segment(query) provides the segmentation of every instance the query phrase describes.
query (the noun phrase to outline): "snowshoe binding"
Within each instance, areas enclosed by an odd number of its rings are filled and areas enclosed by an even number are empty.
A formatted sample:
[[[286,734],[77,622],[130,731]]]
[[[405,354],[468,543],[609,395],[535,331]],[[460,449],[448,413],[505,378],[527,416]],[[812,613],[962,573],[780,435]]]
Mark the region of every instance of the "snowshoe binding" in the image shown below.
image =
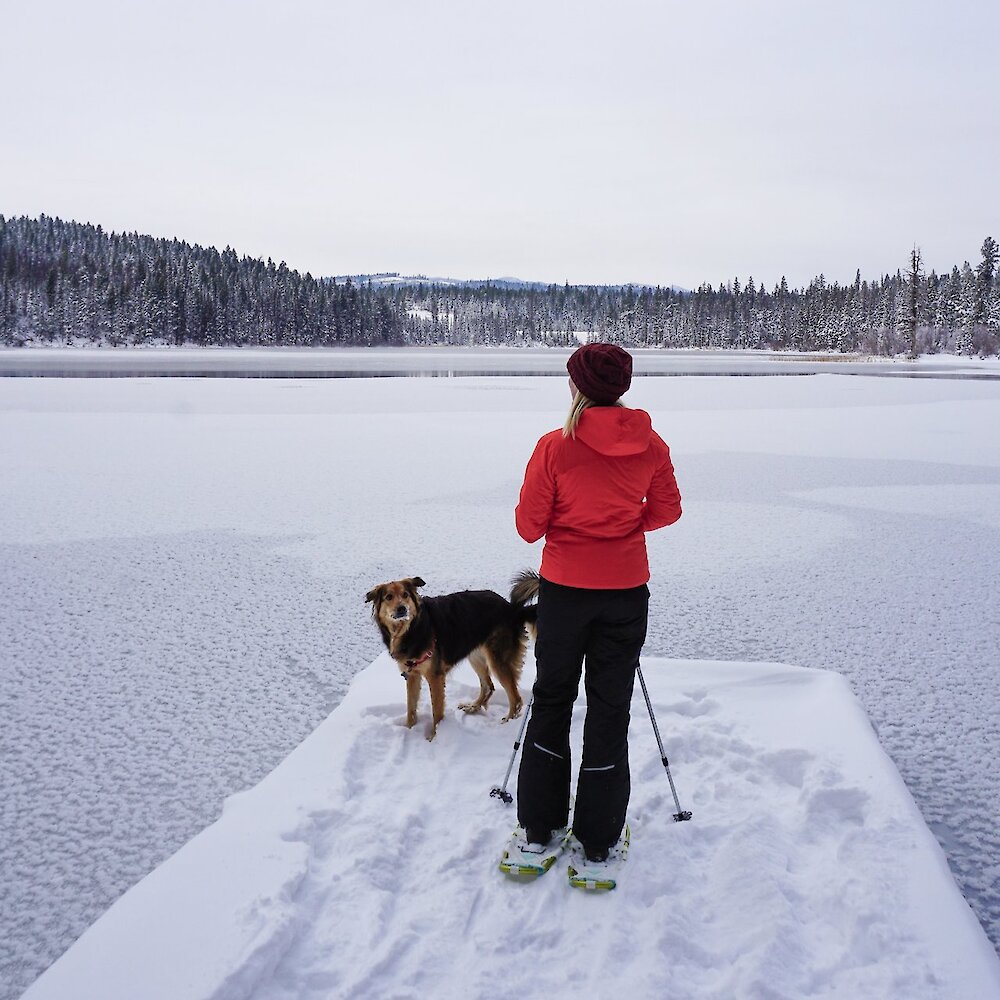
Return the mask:
[[[587,859],[582,847],[577,841],[573,846],[573,858],[568,868],[568,878],[571,886],[589,891],[599,892],[616,889],[617,882],[628,853],[630,838],[630,829],[627,823],[622,834],[617,843],[611,847],[605,859],[599,861]]]
[[[523,828],[518,826],[512,834],[499,863],[499,870],[512,879],[523,881],[531,881],[548,871],[556,861],[568,843],[571,833],[568,827],[554,831],[547,844],[530,843]]]

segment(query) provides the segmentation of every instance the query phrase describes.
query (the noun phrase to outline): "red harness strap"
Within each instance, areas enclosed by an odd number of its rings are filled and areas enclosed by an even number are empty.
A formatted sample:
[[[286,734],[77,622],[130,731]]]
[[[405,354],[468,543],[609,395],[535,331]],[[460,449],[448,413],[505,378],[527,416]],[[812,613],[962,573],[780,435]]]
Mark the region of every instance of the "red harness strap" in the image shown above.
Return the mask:
[[[435,650],[436,644],[436,639],[432,634],[432,640],[430,648],[421,657],[404,661],[408,672],[430,659]]]

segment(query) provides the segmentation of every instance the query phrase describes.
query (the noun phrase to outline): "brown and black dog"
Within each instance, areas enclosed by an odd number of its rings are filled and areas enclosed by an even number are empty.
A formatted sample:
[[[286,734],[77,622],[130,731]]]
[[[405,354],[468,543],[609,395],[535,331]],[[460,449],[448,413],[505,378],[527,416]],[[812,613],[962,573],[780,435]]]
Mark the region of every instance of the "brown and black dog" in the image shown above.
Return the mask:
[[[366,602],[373,602],[373,616],[388,650],[406,680],[407,696],[406,725],[414,726],[422,678],[426,679],[430,692],[433,721],[427,737],[432,740],[444,715],[446,674],[466,657],[480,680],[480,693],[476,701],[458,706],[468,714],[485,710],[494,690],[491,673],[507,694],[509,708],[503,722],[519,715],[523,704],[518,687],[527,641],[526,627],[533,628],[537,609],[527,605],[531,589],[515,584],[511,601],[492,591],[467,591],[434,597],[422,597],[417,590],[426,584],[419,576],[376,585],[366,594]]]

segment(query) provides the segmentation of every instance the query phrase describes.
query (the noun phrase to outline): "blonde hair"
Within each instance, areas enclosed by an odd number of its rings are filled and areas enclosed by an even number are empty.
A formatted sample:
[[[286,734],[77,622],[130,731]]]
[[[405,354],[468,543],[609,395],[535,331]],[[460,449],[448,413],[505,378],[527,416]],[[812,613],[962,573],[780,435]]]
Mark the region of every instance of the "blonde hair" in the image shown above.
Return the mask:
[[[588,408],[599,405],[579,390],[577,390],[568,415],[563,427],[563,436],[575,438],[575,431],[583,412]],[[618,400],[609,405],[621,407],[625,404]]]

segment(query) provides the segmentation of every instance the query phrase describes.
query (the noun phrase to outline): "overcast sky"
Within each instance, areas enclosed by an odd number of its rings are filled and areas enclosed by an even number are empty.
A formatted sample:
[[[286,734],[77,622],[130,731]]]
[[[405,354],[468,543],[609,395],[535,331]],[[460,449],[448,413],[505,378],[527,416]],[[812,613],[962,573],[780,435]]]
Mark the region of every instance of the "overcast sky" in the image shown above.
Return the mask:
[[[1,2],[4,92],[0,134],[0,215],[46,214],[282,260],[314,275],[390,271],[461,277],[507,276],[569,283],[639,282],[688,286],[751,276],[771,286],[783,275],[799,286],[820,272],[841,283],[902,268],[915,242],[930,269],[977,261],[984,236],[1000,237],[999,1],[845,0],[746,0],[519,2],[360,0],[349,5],[323,0]]]

